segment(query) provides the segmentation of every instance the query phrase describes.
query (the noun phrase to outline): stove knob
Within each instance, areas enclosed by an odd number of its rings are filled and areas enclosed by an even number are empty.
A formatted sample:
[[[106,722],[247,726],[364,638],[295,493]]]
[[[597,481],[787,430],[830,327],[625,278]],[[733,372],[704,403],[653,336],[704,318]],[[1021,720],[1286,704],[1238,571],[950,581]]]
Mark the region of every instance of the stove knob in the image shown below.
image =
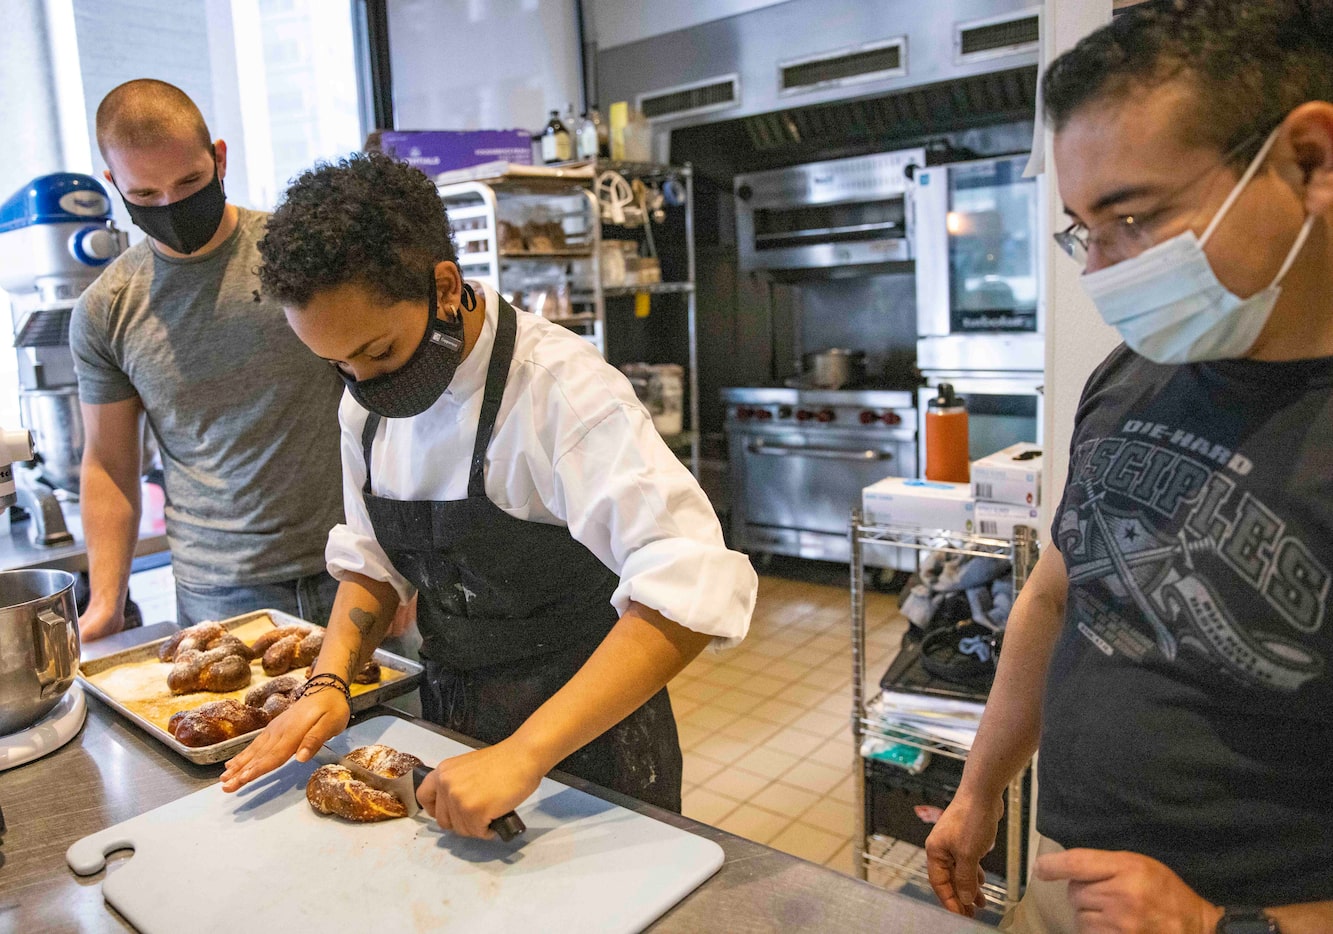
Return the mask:
[[[790,419],[793,415],[793,408],[787,405],[779,406],[778,415],[779,419]]]
[[[830,409],[825,409],[820,411],[816,417],[819,422],[825,424],[834,422],[836,419],[836,413]]]
[[[796,419],[801,422],[807,422],[814,418],[814,413],[808,410],[801,409],[796,412]]]
[[[898,425],[902,423],[903,419],[897,412],[890,411],[885,413],[882,417],[883,422],[887,425]]]
[[[870,425],[879,421],[879,416],[874,412],[869,410],[865,410],[860,413],[859,420],[862,425]]]
[[[767,409],[761,408],[756,410],[755,415],[760,421],[765,421],[773,419],[773,413]]]
[[[743,421],[749,420],[754,414],[754,410],[748,406],[739,406],[735,411],[736,419]]]

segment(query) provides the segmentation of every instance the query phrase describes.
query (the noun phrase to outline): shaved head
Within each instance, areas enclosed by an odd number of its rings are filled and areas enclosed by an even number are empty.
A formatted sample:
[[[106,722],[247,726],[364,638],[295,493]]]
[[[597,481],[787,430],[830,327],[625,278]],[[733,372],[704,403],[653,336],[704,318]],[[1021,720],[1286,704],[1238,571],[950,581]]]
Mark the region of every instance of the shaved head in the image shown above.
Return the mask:
[[[212,144],[210,134],[201,112],[189,96],[174,85],[154,79],[137,79],[122,84],[110,91],[99,105],[96,116],[96,134],[99,150],[109,165],[109,150],[138,149],[156,146],[173,139],[197,139],[201,148],[208,149]]]

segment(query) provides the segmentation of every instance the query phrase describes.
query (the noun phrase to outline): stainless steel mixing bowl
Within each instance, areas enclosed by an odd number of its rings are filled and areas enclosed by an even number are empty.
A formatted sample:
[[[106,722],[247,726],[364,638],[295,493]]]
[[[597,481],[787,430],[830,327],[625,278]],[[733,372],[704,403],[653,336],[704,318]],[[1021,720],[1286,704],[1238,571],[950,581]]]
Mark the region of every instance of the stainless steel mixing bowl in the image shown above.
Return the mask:
[[[80,646],[74,590],[75,577],[67,572],[54,570],[0,571],[0,735],[8,735],[33,725],[54,707],[73,683],[79,662]]]

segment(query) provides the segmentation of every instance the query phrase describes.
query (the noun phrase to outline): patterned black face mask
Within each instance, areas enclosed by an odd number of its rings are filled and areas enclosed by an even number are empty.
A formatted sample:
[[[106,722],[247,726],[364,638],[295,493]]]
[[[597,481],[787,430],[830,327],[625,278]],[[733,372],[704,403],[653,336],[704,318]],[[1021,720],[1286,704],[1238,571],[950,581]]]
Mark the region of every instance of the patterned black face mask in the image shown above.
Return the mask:
[[[406,363],[395,371],[359,381],[339,370],[350,394],[364,408],[385,418],[409,418],[424,412],[436,402],[448,387],[461,361],[464,344],[464,330],[461,313],[452,321],[443,320],[437,316],[436,284],[433,271],[430,278],[428,323],[420,343]],[[463,283],[463,309],[470,310],[476,307],[475,294],[471,286]]]

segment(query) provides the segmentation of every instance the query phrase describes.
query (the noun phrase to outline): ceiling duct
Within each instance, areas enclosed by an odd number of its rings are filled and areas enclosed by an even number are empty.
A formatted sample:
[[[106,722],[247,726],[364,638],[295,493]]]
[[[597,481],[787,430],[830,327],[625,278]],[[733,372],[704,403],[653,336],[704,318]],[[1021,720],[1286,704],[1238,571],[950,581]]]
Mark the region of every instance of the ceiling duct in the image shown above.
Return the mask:
[[[637,96],[636,105],[648,120],[676,118],[681,116],[706,113],[726,109],[737,105],[740,101],[740,85],[738,75],[730,75],[645,93]]]
[[[1037,51],[1040,43],[1040,15],[1036,10],[1019,15],[961,24],[957,27],[955,37],[955,57],[958,64],[962,64],[1030,51]]]
[[[890,40],[786,62],[779,64],[780,93],[787,94],[881,79],[905,76],[907,72],[906,61],[906,38],[898,37]]]
[[[912,139],[976,125],[1031,119],[1035,109],[1037,70],[1034,66],[969,77],[907,90],[876,98],[796,108],[745,118],[741,121],[751,145],[760,153],[834,140],[844,145],[867,141]]]

